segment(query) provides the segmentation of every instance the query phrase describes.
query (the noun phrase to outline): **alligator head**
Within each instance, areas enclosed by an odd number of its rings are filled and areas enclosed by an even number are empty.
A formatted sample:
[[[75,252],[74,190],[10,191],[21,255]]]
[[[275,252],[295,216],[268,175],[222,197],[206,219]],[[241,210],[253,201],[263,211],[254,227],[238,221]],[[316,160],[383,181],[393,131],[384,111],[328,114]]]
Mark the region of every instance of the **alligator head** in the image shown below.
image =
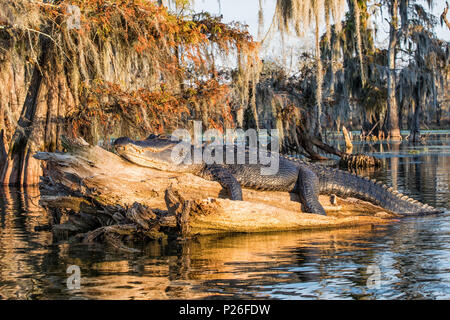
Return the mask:
[[[151,134],[146,140],[136,141],[126,137],[117,138],[114,143],[114,148],[119,155],[131,162],[138,165],[166,171],[180,171],[180,164],[186,155],[184,154],[175,154],[175,146],[176,146],[184,142],[174,141],[168,138]]]

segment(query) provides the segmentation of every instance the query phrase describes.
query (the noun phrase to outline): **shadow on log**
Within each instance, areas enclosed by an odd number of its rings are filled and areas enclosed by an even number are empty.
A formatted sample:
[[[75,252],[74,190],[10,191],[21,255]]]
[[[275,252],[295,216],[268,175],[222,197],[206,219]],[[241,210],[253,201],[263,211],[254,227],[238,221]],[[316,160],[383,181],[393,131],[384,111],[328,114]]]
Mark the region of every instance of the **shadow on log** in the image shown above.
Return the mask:
[[[265,232],[295,230],[311,230],[379,224],[391,221],[395,216],[372,204],[354,199],[337,199],[332,196],[332,203],[329,196],[320,196],[319,200],[327,212],[327,216],[303,213],[297,195],[282,192],[262,191],[243,189],[244,201],[233,201],[221,198],[224,193],[219,183],[205,180],[190,174],[170,173],[137,166],[124,160],[120,157],[97,146],[91,146],[81,139],[71,140],[62,136],[61,140],[68,153],[56,153],[39,152],[34,157],[43,162],[44,174],[40,181],[41,198],[40,203],[51,212],[52,220],[50,224],[56,239],[66,238],[87,243],[98,242],[105,242],[120,250],[131,252],[136,252],[135,248],[126,246],[124,242],[143,243],[150,240],[182,239],[198,235],[208,234],[242,232]]]

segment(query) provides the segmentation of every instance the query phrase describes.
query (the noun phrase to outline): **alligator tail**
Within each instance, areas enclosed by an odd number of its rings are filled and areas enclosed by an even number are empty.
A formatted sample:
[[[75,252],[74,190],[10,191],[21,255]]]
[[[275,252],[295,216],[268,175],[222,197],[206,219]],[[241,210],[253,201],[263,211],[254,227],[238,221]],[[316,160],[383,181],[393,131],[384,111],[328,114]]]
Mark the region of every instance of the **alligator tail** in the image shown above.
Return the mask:
[[[367,201],[378,205],[391,212],[402,215],[425,215],[442,213],[443,211],[422,203],[398,192],[378,181],[363,177],[344,171],[319,165],[310,164],[309,167],[319,178],[319,194],[335,194],[342,197],[353,197]]]

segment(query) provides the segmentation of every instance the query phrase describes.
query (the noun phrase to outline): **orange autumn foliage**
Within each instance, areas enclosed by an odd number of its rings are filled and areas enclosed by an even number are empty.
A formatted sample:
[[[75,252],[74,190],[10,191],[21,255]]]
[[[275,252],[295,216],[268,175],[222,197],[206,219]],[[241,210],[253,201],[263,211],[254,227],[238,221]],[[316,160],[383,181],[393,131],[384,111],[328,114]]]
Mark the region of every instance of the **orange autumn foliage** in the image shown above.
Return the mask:
[[[48,35],[50,46],[47,50],[53,64],[61,64],[65,71],[76,105],[68,109],[66,120],[68,131],[75,135],[80,135],[93,142],[110,135],[127,134],[142,136],[151,131],[163,132],[179,126],[188,126],[189,120],[203,120],[205,126],[221,129],[233,126],[235,121],[232,108],[235,91],[247,95],[248,84],[242,83],[236,86],[236,82],[219,76],[221,66],[217,64],[216,57],[235,57],[244,61],[257,60],[258,45],[240,23],[225,24],[218,18],[205,13],[190,15],[175,14],[155,1],[143,0],[123,0],[117,1],[95,0],[64,0],[55,5],[36,2],[24,4],[25,8],[38,7],[40,24],[26,27]],[[68,28],[68,23],[74,12],[67,9],[69,4],[80,9],[79,28]],[[33,34],[35,41],[39,41],[39,33]],[[146,73],[139,74],[140,69],[148,69]],[[243,68],[240,72],[247,72],[249,68]],[[243,85],[243,89],[235,88]]]

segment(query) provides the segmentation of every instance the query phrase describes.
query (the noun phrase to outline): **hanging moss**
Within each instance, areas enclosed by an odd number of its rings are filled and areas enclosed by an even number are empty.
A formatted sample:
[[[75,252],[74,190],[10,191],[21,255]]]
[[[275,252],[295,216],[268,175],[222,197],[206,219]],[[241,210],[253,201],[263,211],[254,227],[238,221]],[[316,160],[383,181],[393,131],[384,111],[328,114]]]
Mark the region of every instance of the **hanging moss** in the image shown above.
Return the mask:
[[[164,132],[180,126],[187,127],[192,119],[203,120],[205,127],[223,128],[232,126],[235,120],[231,117],[233,101],[237,96],[245,107],[255,100],[249,96],[249,87],[256,84],[259,67],[258,46],[243,26],[237,23],[225,24],[218,18],[205,13],[192,15],[174,14],[154,1],[130,0],[115,2],[100,0],[60,1],[56,4],[24,1],[0,1],[0,12],[9,14],[0,19],[0,40],[7,49],[0,57],[0,130],[5,128],[7,144],[15,147],[11,150],[22,150],[9,155],[9,161],[0,168],[0,179],[6,183],[19,183],[27,173],[22,172],[25,153],[39,151],[52,151],[61,147],[58,137],[63,134],[82,136],[92,143],[108,139],[115,135],[128,134],[141,137],[151,132]],[[213,57],[238,57],[242,65],[237,74],[240,80],[232,83],[221,75]],[[67,28],[71,17],[68,5],[77,5],[80,10],[80,28]],[[39,176],[38,163],[29,173]]]

